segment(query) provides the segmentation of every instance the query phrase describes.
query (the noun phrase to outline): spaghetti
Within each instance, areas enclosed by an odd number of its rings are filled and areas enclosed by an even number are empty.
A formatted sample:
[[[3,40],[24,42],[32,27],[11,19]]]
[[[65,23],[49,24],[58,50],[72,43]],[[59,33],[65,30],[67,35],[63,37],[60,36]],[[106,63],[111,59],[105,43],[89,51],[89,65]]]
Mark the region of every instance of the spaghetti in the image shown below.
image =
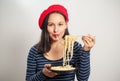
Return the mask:
[[[61,66],[55,66],[51,67],[51,70],[60,71],[67,71],[76,69],[74,68],[70,65],[70,61],[72,58],[73,54],[73,50],[74,42],[77,38],[76,36],[68,35],[65,36],[64,45],[64,49],[63,53],[64,51],[63,55],[64,53],[63,58],[63,65]]]

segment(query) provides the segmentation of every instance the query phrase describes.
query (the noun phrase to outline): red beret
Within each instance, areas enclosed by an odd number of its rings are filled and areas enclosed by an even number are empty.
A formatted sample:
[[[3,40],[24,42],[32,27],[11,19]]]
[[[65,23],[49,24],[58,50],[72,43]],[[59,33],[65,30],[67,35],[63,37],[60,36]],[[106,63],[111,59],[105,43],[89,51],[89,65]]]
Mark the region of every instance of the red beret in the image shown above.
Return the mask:
[[[42,25],[44,21],[44,20],[49,13],[56,11],[61,12],[66,18],[66,22],[68,22],[69,21],[68,16],[67,9],[63,6],[59,4],[55,4],[50,6],[48,8],[42,12],[38,21],[39,26],[42,30]]]

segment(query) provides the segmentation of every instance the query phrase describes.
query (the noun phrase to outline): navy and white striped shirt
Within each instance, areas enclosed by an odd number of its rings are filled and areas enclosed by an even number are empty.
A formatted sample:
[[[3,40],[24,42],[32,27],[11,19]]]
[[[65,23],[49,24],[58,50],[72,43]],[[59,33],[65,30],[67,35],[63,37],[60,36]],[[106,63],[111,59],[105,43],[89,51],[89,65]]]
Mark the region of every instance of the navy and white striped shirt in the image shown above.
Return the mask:
[[[63,59],[55,60],[49,60],[43,56],[43,54],[38,53],[36,46],[35,44],[31,49],[30,49],[27,60],[27,64],[26,77],[26,81],[74,81],[75,77],[75,73],[76,74],[77,80],[80,81],[88,81],[88,80],[90,73],[90,51],[86,51],[82,50],[82,48],[81,44],[80,44],[77,42],[75,42],[74,45],[74,53],[72,58],[70,62],[70,63],[73,67],[74,65],[76,69],[74,72],[67,72],[61,73],[58,75],[52,78],[45,76],[42,72],[42,70],[45,64],[49,64],[62,63],[63,61]]]

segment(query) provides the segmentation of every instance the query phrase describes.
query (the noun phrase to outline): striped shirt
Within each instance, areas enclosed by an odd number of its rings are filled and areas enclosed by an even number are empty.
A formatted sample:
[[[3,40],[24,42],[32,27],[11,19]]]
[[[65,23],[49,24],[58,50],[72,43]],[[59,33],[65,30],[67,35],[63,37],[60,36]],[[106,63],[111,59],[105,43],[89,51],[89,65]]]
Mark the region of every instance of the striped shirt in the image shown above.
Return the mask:
[[[26,81],[74,81],[75,77],[76,74],[76,76],[78,81],[88,81],[88,80],[90,73],[90,51],[86,51],[82,50],[82,48],[81,44],[80,44],[77,42],[74,43],[73,56],[70,62],[70,65],[74,66],[76,69],[75,71],[71,72],[65,72],[61,73],[58,75],[52,78],[45,76],[42,72],[42,70],[45,64],[59,64],[63,62],[63,58],[58,60],[49,60],[43,56],[43,54],[38,53],[36,46],[35,44],[32,48],[31,46],[31,48],[28,55],[27,62],[26,77]]]

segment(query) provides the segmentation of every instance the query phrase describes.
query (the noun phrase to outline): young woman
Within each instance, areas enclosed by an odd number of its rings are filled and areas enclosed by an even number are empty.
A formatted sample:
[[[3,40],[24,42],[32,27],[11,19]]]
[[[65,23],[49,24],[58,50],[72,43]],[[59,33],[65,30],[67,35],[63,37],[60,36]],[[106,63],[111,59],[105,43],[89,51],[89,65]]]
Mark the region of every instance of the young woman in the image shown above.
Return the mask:
[[[90,72],[90,49],[94,46],[95,42],[95,38],[91,35],[83,36],[82,39],[84,44],[83,46],[77,42],[74,42],[73,56],[70,62],[70,64],[76,68],[76,70],[72,72],[68,72],[60,73],[54,72],[50,70],[51,64],[55,64],[56,63],[61,64],[63,61],[63,52],[64,48],[63,44],[64,38],[66,35],[69,35],[68,27],[68,23],[69,19],[68,20],[68,15],[67,11],[65,7],[59,4],[55,4],[50,6],[45,10],[44,10],[40,16],[39,21],[39,25],[41,30],[42,30],[40,42],[36,44],[32,47],[31,48],[28,55],[27,62],[26,80],[27,81],[74,81],[75,77],[75,73],[76,74],[77,80],[80,81],[88,81],[89,76]]]

